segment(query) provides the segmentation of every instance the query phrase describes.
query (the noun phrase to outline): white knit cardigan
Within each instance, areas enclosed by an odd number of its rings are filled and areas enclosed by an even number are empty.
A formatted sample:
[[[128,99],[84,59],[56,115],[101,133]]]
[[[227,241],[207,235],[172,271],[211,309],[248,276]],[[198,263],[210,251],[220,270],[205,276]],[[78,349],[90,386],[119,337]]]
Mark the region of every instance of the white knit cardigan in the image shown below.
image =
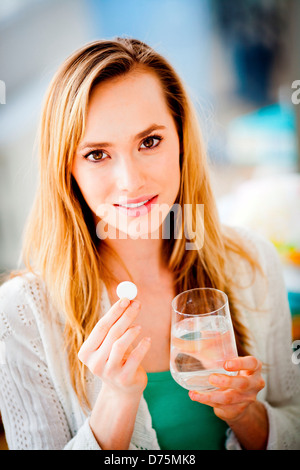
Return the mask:
[[[0,362],[0,408],[9,449],[100,449],[89,425],[89,416],[85,415],[72,388],[63,339],[64,316],[53,308],[50,297],[41,278],[31,273],[8,280],[0,287],[0,336],[2,355]],[[272,244],[245,229],[238,229],[251,251],[255,253],[266,275],[266,280],[257,274],[254,283],[248,263],[233,256],[227,267],[233,279],[237,280],[243,287],[238,290],[240,298],[249,307],[242,310],[242,321],[252,334],[253,346],[251,353],[268,365],[264,377],[266,385],[257,397],[266,407],[269,420],[268,449],[300,449],[300,379],[299,366],[292,363],[291,330],[291,318],[279,259]],[[142,396],[129,449],[160,449],[146,401]],[[90,402],[94,403],[101,387],[101,380],[88,372],[86,377]],[[240,444],[232,431],[228,428],[226,444],[226,449],[241,449]],[[105,289],[102,300],[102,311],[106,312],[111,305]]]

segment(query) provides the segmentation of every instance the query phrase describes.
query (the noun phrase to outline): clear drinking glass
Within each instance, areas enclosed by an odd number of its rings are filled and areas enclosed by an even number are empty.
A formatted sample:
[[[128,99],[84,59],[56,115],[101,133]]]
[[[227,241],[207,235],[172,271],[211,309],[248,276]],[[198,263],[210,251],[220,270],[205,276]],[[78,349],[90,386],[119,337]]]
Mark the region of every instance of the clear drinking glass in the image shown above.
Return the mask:
[[[174,379],[178,384],[187,389],[200,391],[216,389],[208,380],[209,375],[213,373],[219,373],[236,376],[236,372],[227,372],[223,367],[226,360],[237,357],[237,351],[234,333],[229,309],[228,298],[224,292],[211,288],[196,288],[181,293],[173,299],[172,304],[171,348],[170,357],[170,370]]]

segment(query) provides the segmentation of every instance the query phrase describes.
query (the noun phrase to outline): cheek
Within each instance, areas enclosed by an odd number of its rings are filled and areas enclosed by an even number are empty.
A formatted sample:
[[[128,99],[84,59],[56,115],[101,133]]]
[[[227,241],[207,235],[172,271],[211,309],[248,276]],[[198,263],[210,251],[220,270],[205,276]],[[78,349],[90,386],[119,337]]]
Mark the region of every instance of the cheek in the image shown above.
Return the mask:
[[[103,203],[108,193],[107,180],[99,182],[99,178],[97,175],[97,171],[78,171],[77,172],[75,168],[72,173],[74,178],[75,179],[80,190],[82,195],[90,209],[95,213],[99,204]]]

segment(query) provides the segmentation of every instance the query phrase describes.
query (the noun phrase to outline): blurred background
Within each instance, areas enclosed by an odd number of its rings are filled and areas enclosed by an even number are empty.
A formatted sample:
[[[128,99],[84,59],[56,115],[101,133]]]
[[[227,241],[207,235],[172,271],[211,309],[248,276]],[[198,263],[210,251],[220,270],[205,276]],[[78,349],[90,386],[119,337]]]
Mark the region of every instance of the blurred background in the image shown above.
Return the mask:
[[[168,58],[183,79],[196,106],[206,142],[211,166],[213,184],[223,223],[248,226],[267,237],[276,247],[281,258],[293,319],[293,339],[300,338],[300,158],[300,0],[28,0],[0,0],[0,273],[17,267],[23,227],[33,199],[37,181],[37,166],[35,140],[43,96],[54,73],[63,60],[77,48],[94,39],[126,35],[136,37],[148,43]]]

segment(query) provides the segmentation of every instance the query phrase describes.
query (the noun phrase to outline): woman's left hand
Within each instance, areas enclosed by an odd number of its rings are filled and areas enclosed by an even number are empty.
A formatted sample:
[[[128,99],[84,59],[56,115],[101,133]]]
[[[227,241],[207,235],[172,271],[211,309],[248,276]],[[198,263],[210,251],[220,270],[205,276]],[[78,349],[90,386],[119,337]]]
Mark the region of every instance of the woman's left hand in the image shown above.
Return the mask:
[[[245,417],[256,401],[257,394],[266,385],[261,374],[262,363],[253,356],[246,356],[232,359],[224,364],[224,369],[231,372],[236,371],[239,373],[235,376],[231,376],[223,374],[211,374],[208,381],[213,385],[217,386],[219,390],[213,390],[205,392],[193,391],[189,391],[189,397],[193,400],[213,407],[215,414],[230,426]]]

